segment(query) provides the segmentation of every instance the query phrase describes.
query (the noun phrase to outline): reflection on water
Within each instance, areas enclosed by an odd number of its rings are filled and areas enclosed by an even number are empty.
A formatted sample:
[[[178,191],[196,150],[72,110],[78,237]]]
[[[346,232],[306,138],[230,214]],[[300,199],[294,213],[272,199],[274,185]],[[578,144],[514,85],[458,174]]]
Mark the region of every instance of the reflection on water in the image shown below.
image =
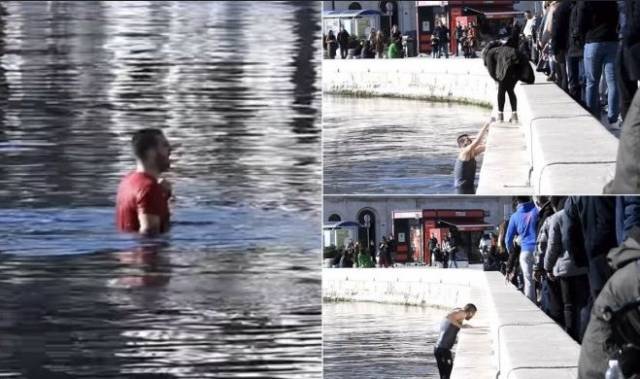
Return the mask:
[[[456,137],[463,133],[477,133],[490,114],[490,110],[474,106],[383,98],[356,98],[325,95],[323,99],[323,118],[324,192],[332,194],[354,194],[358,193],[381,194],[420,194],[453,193],[453,167],[457,154]]]
[[[323,306],[323,365],[325,378],[439,378],[438,372],[433,352],[433,347],[437,339],[438,331],[436,327],[447,311],[431,308],[371,303],[346,302],[340,303],[325,302]]]
[[[285,2],[61,2],[4,2],[0,6],[0,299],[0,377],[56,378],[61,377],[320,377],[320,322],[318,253],[320,152],[318,52],[314,43],[319,37],[319,5],[311,3]],[[151,240],[115,233],[113,208],[118,181],[134,165],[129,149],[130,132],[141,127],[161,127],[174,145],[172,179],[176,196],[171,233]]]

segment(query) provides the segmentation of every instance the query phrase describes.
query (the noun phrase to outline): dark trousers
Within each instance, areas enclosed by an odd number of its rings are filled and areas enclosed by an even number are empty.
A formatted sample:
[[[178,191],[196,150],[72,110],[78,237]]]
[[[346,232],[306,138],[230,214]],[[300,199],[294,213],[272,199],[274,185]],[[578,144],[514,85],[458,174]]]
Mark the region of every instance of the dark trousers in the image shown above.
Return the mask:
[[[563,90],[568,91],[568,87],[566,57],[566,53],[563,51],[555,55],[555,63],[556,67],[555,71],[556,73],[556,82]]]
[[[447,58],[449,57],[448,48],[448,43],[440,43],[439,46],[438,58],[440,58],[443,54]]]
[[[589,287],[587,275],[578,275],[580,276],[559,277],[562,296],[564,315],[564,327],[568,334],[575,340],[580,343],[589,317],[588,313],[589,295]]]
[[[512,112],[517,112],[517,98],[514,91],[515,86],[518,80],[509,70],[509,71],[503,80],[499,82],[498,89],[498,108],[499,112],[503,112],[505,103],[505,94],[508,94],[510,103],[511,104]]]
[[[618,55],[616,61],[616,76],[620,99],[620,109],[623,120],[624,120],[629,109],[634,96],[638,88],[637,81],[631,80],[628,68],[625,64],[624,53],[622,46],[618,47]]]
[[[542,286],[541,307],[544,312],[555,321],[562,326],[564,325],[564,317],[562,305],[562,299],[560,285],[558,281],[552,281],[547,278],[542,278]]]
[[[340,45],[340,55],[342,59],[346,59],[346,58],[348,54],[348,49],[347,45]]]
[[[568,89],[569,93],[573,98],[579,102],[584,104],[585,100],[585,88],[584,65],[582,57],[578,57],[566,56],[566,64],[568,85]]]
[[[453,363],[452,353],[449,349],[439,348],[436,347],[434,350],[434,355],[436,359],[437,364],[440,376],[441,379],[449,379],[452,371]]]

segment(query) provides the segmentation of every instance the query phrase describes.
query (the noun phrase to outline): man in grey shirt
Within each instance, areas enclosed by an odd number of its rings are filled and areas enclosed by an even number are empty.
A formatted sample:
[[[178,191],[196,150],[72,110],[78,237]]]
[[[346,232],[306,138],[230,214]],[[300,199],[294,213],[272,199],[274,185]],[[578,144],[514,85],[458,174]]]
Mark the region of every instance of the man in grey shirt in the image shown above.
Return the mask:
[[[478,310],[474,304],[468,303],[462,308],[456,308],[449,312],[440,325],[440,332],[434,349],[434,353],[441,379],[449,379],[453,365],[453,359],[451,351],[456,341],[457,335],[461,327],[464,320],[470,320]]]

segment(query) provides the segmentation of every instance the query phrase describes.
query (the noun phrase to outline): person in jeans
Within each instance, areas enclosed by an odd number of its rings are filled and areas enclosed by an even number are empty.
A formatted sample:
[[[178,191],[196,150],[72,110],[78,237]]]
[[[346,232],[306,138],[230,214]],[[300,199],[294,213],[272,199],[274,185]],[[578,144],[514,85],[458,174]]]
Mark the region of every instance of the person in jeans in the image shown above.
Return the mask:
[[[441,379],[449,379],[453,366],[453,359],[451,351],[456,342],[457,335],[459,331],[463,326],[463,321],[472,319],[477,311],[477,307],[473,304],[469,303],[462,308],[456,308],[449,312],[440,325],[440,332],[434,349],[434,353]]]
[[[564,319],[564,327],[567,332],[576,342],[580,342],[586,326],[584,320],[588,319],[589,286],[587,276],[587,267],[578,267],[572,253],[563,242],[563,226],[567,220],[564,208],[564,198],[553,202],[553,207],[556,213],[549,218],[549,230],[548,239],[544,261],[544,266],[548,279],[552,282],[558,281],[560,285]]]
[[[536,295],[533,280],[534,251],[536,247],[537,233],[536,235],[538,216],[538,210],[529,197],[523,196],[517,198],[518,205],[515,213],[510,217],[505,238],[507,250],[511,254],[514,240],[516,236],[520,236],[520,244],[521,248],[519,260],[524,282],[524,293],[532,302],[536,303]]]
[[[612,124],[617,122],[619,114],[619,94],[616,79],[616,60],[618,49],[618,36],[617,32],[618,20],[618,10],[616,1],[581,1],[577,3],[578,9],[578,23],[580,35],[584,37],[585,44],[584,51],[584,59],[586,78],[586,103],[595,117],[600,119],[601,109],[599,98],[599,84],[603,71],[608,89],[608,122]]]
[[[569,94],[576,100],[581,103],[585,103],[586,96],[585,93],[585,83],[584,62],[583,58],[584,54],[584,41],[579,31],[578,22],[578,7],[576,1],[572,1],[572,5],[569,23],[569,32],[568,49],[566,58],[567,74]]]

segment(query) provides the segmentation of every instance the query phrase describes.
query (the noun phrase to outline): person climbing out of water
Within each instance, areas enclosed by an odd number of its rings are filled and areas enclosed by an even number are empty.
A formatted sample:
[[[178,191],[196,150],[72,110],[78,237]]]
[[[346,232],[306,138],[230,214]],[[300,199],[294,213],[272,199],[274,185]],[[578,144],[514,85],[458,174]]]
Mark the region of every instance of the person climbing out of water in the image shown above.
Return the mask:
[[[494,119],[492,118],[489,122],[485,124],[477,135],[475,139],[471,139],[468,134],[462,134],[457,138],[457,142],[460,149],[457,159],[454,166],[454,184],[457,194],[475,194],[476,157],[483,153],[485,149],[484,137]]]
[[[489,43],[482,53],[483,61],[490,75],[498,84],[498,122],[504,122],[504,116],[505,94],[508,94],[512,112],[510,122],[518,123],[517,108],[517,98],[514,89],[518,81],[522,81],[528,84],[534,83],[535,77],[527,56],[518,49],[520,28],[515,23],[511,35],[504,44],[500,41],[493,41]]]
[[[170,160],[171,146],[161,130],[148,128],[136,131],[133,136],[131,142],[136,161],[136,168],[124,176],[119,185],[116,202],[116,225],[119,230],[125,232],[137,232],[146,235],[150,235],[167,232],[169,228],[170,217],[168,201],[172,195],[172,187],[169,181],[159,176],[170,168]]]
[[[477,311],[476,305],[470,303],[461,308],[456,308],[449,312],[440,325],[440,332],[434,349],[434,353],[441,379],[449,379],[453,365],[453,359],[451,351],[456,342],[456,338],[459,331],[463,326],[463,321],[472,319]]]

